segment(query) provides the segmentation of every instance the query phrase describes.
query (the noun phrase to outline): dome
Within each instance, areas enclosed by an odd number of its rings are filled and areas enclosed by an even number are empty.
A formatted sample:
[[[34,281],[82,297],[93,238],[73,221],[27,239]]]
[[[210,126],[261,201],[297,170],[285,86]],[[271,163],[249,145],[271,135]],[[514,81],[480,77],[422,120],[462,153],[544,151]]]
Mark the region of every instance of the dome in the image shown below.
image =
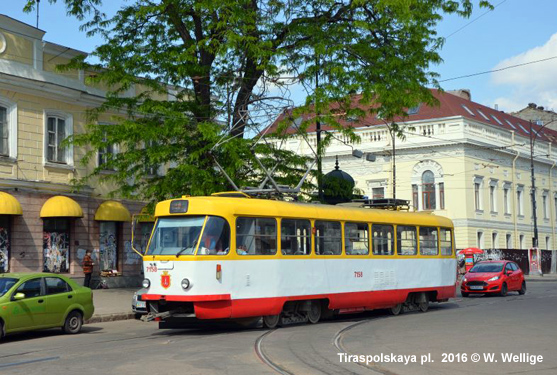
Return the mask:
[[[352,200],[354,187],[355,187],[355,182],[351,175],[339,169],[338,156],[337,156],[334,170],[328,173],[323,176],[323,183],[324,199],[327,204],[336,204],[344,202],[348,202]]]

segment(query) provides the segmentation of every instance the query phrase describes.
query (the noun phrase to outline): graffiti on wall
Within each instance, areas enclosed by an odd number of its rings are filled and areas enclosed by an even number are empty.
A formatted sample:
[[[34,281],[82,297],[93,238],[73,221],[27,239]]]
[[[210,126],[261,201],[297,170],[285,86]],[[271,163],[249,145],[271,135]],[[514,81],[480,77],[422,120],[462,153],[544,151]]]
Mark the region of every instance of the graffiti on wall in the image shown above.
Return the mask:
[[[117,245],[116,224],[111,222],[101,223],[100,230],[101,228],[100,239],[100,262],[101,270],[117,270]]]
[[[7,228],[0,227],[0,273],[8,272],[9,268],[9,245],[10,247],[8,232]]]
[[[65,232],[48,232],[44,231],[43,236],[44,266],[43,268],[45,272],[52,272],[54,273],[69,272],[69,234]]]
[[[125,241],[124,245],[125,263],[125,264],[129,265],[138,264],[140,261],[140,256],[132,249],[130,241]]]

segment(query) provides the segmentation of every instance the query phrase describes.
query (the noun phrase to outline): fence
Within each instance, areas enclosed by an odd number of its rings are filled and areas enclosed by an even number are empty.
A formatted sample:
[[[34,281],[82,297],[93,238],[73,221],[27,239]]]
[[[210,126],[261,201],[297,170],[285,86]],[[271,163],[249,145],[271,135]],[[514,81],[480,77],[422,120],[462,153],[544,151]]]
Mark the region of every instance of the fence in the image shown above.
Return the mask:
[[[530,273],[530,265],[528,253],[528,250],[522,249],[484,249],[484,254],[481,254],[476,257],[475,261],[484,260],[508,260],[516,262],[526,275]],[[543,274],[556,273],[557,254],[557,250],[541,250],[541,269]]]

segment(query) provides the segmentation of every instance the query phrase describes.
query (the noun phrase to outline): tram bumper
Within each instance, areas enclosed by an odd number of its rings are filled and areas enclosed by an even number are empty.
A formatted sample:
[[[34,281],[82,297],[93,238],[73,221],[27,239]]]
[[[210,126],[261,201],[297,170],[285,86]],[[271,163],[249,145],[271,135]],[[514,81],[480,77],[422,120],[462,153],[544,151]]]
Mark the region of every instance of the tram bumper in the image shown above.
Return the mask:
[[[230,295],[217,295],[187,296],[143,294],[142,299],[147,301],[149,308],[149,313],[141,320],[148,321],[162,321],[170,319],[179,318],[189,319],[193,318],[202,319],[226,319],[232,317],[232,303]]]

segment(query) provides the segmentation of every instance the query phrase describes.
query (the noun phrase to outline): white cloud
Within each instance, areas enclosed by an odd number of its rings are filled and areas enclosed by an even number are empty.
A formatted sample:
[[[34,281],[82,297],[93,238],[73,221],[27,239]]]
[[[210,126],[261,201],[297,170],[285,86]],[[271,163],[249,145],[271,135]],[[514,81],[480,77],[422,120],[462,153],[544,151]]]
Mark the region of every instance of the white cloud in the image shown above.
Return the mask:
[[[550,60],[531,64],[497,72],[491,74],[491,81],[496,85],[507,86],[508,92],[502,97],[497,98],[495,102],[506,111],[515,111],[526,107],[528,103],[532,102],[549,109],[553,108],[557,110],[557,59]],[[504,60],[497,64],[493,69],[499,69],[512,66],[550,58],[557,56],[557,32],[543,45],[531,49],[523,53]]]

